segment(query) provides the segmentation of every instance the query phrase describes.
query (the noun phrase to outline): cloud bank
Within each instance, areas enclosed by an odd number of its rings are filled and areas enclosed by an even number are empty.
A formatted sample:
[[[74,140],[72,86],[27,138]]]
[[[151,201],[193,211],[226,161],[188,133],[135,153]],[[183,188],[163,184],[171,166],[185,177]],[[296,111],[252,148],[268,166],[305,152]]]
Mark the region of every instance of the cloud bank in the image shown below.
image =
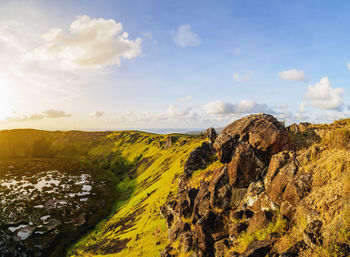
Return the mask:
[[[66,117],[70,117],[72,115],[61,110],[49,109],[48,110],[41,112],[43,113],[31,114],[27,114],[20,116],[11,116],[6,118],[5,121],[6,122],[21,122],[30,121],[41,120],[45,118],[53,119]]]
[[[128,40],[128,32],[123,32],[123,28],[121,23],[117,23],[112,19],[107,20],[102,18],[92,19],[86,15],[76,17],[70,26],[68,34],[59,28],[54,28],[42,36],[45,41],[45,43],[36,49],[36,55],[44,59],[50,59],[59,61],[62,67],[69,70],[82,69],[100,69],[112,65],[116,65],[120,66],[121,58],[131,59],[141,55],[141,37],[134,40]]]
[[[304,96],[310,103],[311,106],[322,109],[327,110],[336,110],[340,111],[343,106],[343,99],[342,97],[344,93],[344,88],[337,88],[333,89],[329,81],[328,77],[322,77],[321,80],[314,85],[309,85],[307,93]]]
[[[274,111],[265,104],[256,103],[256,102],[248,100],[243,100],[236,104],[233,104],[228,102],[220,101],[213,101],[204,106],[204,109],[207,114],[214,114],[218,115],[231,114],[238,114],[259,113],[265,112],[270,113],[274,113]]]
[[[287,70],[279,72],[278,74],[282,79],[287,80],[301,81],[305,81],[306,80],[306,76],[303,71],[294,69],[290,69],[292,70]]]

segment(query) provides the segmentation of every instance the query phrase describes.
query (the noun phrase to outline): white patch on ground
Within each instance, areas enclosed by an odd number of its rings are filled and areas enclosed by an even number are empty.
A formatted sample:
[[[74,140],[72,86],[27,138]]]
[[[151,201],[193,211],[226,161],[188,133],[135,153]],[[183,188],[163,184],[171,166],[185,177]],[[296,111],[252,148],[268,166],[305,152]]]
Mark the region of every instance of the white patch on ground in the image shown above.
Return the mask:
[[[9,231],[14,232],[22,228],[24,228],[28,226],[29,225],[20,225],[16,227],[9,227],[8,230],[11,230]]]
[[[50,215],[47,215],[43,216],[40,218],[42,221],[46,221],[49,217],[52,217]]]
[[[89,185],[83,185],[82,190],[85,191],[91,191],[92,187]]]

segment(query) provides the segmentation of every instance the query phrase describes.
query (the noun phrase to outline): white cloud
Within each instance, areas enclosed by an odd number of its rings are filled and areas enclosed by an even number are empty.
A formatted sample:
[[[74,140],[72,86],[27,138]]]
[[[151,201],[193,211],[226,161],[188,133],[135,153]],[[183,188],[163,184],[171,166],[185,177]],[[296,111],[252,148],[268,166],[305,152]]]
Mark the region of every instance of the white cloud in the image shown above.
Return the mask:
[[[344,89],[340,88],[337,88],[333,89],[328,79],[328,77],[322,77],[321,80],[314,85],[310,85],[309,84],[307,93],[303,96],[310,101],[310,105],[321,109],[330,110],[341,110],[343,105],[343,100],[342,96],[344,93]]]
[[[178,126],[179,124],[188,123],[199,121],[201,117],[200,117],[198,113],[194,112],[191,107],[183,108],[176,105],[169,105],[166,111],[162,113],[158,114],[154,114],[149,112],[143,113],[125,112],[127,113],[116,118],[116,121],[120,124],[139,127],[141,125],[145,126],[150,125],[154,127],[154,125],[159,126],[166,124],[173,126]]]
[[[70,26],[69,33],[64,33],[62,29],[54,28],[42,36],[46,42],[35,50],[36,57],[46,59],[57,60],[63,68],[70,70],[81,69],[100,69],[115,64],[120,66],[120,58],[131,59],[141,55],[141,38],[138,38],[134,41],[128,39],[128,33],[123,31],[122,23],[117,23],[111,19],[107,20],[102,18],[96,19],[91,19],[88,15],[76,17]]]
[[[4,122],[23,122],[28,121],[41,120],[45,118],[50,118],[50,119],[66,117],[70,117],[72,115],[70,114],[60,110],[50,109],[41,113],[27,114],[26,114],[19,116],[18,115],[7,117]]]
[[[69,117],[72,115],[60,110],[50,109],[43,112],[43,113],[46,118],[54,118]]]
[[[306,112],[305,107],[306,107],[306,103],[305,102],[301,102],[303,103],[300,103],[298,113],[305,113]]]
[[[180,25],[178,29],[176,35],[173,39],[176,44],[182,47],[192,47],[199,46],[201,42],[201,40],[196,33],[192,32],[191,30],[191,26],[189,25]]]
[[[275,116],[276,116],[278,120],[283,121],[288,125],[292,123],[297,123],[306,121],[310,119],[309,117],[300,113],[294,113],[290,111],[286,111],[284,112],[276,113]]]
[[[299,70],[291,69],[292,70],[287,70],[279,72],[278,74],[282,79],[287,80],[304,81],[306,80],[306,76],[303,71]]]
[[[253,74],[253,72],[252,71],[248,71],[245,75],[241,76],[240,75],[239,73],[235,73],[233,74],[233,78],[238,82],[243,82],[251,79],[251,78]]]
[[[91,113],[90,116],[95,117],[101,117],[105,114],[104,113],[103,111],[95,111]]]
[[[350,71],[350,63],[347,63],[347,67]]]
[[[237,114],[258,113],[266,112],[270,113],[274,113],[274,111],[265,104],[260,104],[253,101],[247,100],[243,100],[236,104],[234,104],[222,101],[215,101],[211,102],[204,106],[204,109],[207,114],[214,114],[218,115],[231,114]]]

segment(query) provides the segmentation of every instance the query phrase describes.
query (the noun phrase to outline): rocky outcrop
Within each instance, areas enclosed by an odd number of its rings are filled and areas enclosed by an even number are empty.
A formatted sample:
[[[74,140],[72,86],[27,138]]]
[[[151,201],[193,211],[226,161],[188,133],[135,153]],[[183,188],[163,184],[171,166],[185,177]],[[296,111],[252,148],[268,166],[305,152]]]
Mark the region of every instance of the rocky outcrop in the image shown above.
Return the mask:
[[[215,140],[214,133],[211,128],[206,131],[208,141],[203,144],[191,153],[185,165],[184,176],[186,180],[180,178],[179,192],[177,196],[169,200],[164,206],[163,216],[167,219],[168,223],[170,243],[167,249],[172,249],[172,253],[176,256],[183,251],[187,252],[192,251],[193,257],[204,256],[298,256],[299,251],[307,251],[318,247],[324,244],[325,240],[322,233],[324,226],[317,211],[310,208],[305,200],[309,195],[313,187],[313,173],[301,167],[300,162],[306,162],[318,154],[313,148],[308,152],[301,154],[297,152],[294,144],[291,140],[285,127],[272,116],[265,114],[256,114],[240,119],[227,126]],[[307,224],[300,233],[303,239],[297,242],[288,249],[278,252],[274,247],[283,233],[300,220]],[[215,158],[211,158],[215,153],[222,166],[205,173],[210,179],[203,180],[198,188],[191,188],[191,177],[194,171],[205,167]],[[265,232],[267,236],[249,243],[244,251],[237,252],[233,250],[240,243],[239,238],[243,235],[261,235]],[[309,128],[310,124],[306,123],[289,127],[289,131],[303,132]],[[175,249],[172,244],[176,240],[180,240],[182,247]],[[344,252],[348,249],[347,243],[336,246]],[[184,225],[183,220],[188,221]],[[179,222],[168,222],[174,220]]]
[[[179,240],[183,242],[183,246],[179,251],[193,251],[196,256],[224,256],[233,245],[242,232],[252,233],[257,230],[262,228],[276,219],[277,210],[283,204],[285,217],[291,218],[295,210],[295,204],[306,195],[309,189],[310,179],[306,174],[296,175],[298,171],[293,153],[287,151],[290,141],[286,128],[272,116],[265,114],[258,114],[249,116],[236,121],[226,127],[217,138],[214,129],[208,129],[206,133],[208,141],[190,153],[189,157],[184,166],[184,176],[180,180],[178,197],[169,200],[162,208],[162,215],[167,221],[170,241]],[[204,169],[213,158],[211,158],[216,153],[223,166],[212,171],[211,181],[204,182],[197,188],[191,188],[187,183],[195,170]],[[239,256],[262,256],[270,251],[273,241],[267,240],[253,243]],[[184,225],[183,220],[189,220],[189,224]],[[170,244],[168,248],[175,251]]]
[[[210,144],[213,144],[215,141],[217,137],[217,134],[214,128],[212,127],[208,128],[205,132],[205,135],[208,140]]]
[[[289,143],[289,136],[284,126],[275,118],[271,115],[265,114],[259,114],[257,115],[251,115],[234,122],[225,128],[215,141],[214,146],[222,163],[229,163],[234,155],[234,152],[238,145],[245,141],[253,150],[259,159],[266,164],[268,162],[272,155],[278,152]]]

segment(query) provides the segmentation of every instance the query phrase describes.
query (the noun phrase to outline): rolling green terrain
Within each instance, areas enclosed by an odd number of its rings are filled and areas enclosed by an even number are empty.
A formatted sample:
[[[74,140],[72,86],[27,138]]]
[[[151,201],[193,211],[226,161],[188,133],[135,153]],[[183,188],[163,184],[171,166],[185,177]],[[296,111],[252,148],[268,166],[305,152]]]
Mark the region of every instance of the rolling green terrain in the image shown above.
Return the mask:
[[[69,247],[66,256],[159,256],[166,247],[171,245],[171,254],[178,256],[191,256],[192,251],[184,251],[179,240],[169,240],[170,229],[160,211],[164,204],[177,197],[179,189],[179,178],[183,175],[185,163],[192,151],[208,140],[202,135],[197,136],[176,134],[168,135],[159,135],[135,131],[109,132],[83,132],[79,131],[61,132],[53,132],[33,130],[0,131],[0,159],[4,161],[43,158],[47,160],[67,160],[94,166],[102,173],[113,177],[114,183],[111,196],[114,203],[108,215],[95,226],[77,236],[75,242]],[[287,128],[293,149],[288,152],[294,156],[300,173],[311,174],[313,179],[304,199],[293,210],[293,218],[286,218],[289,213],[281,215],[281,210],[277,207],[273,212],[276,219],[267,224],[255,227],[250,218],[233,219],[228,222],[231,226],[248,224],[248,230],[237,234],[234,241],[227,250],[228,256],[240,256],[235,254],[243,254],[255,241],[264,242],[273,236],[273,254],[290,252],[297,242],[303,242],[306,232],[309,227],[306,217],[317,214],[317,218],[323,222],[322,232],[323,242],[312,247],[296,248],[304,256],[345,256],[350,241],[349,226],[349,208],[350,186],[349,164],[350,120],[342,120],[329,125],[294,125]],[[203,183],[210,183],[223,165],[214,154],[209,160],[205,169],[194,170],[187,182],[187,189],[199,189]],[[226,215],[218,208],[214,209],[216,215]],[[182,217],[182,223],[192,223],[189,219]],[[249,202],[253,196],[247,195],[245,199]],[[280,152],[276,157],[281,157],[284,153]],[[271,190],[276,190],[273,186]]]

